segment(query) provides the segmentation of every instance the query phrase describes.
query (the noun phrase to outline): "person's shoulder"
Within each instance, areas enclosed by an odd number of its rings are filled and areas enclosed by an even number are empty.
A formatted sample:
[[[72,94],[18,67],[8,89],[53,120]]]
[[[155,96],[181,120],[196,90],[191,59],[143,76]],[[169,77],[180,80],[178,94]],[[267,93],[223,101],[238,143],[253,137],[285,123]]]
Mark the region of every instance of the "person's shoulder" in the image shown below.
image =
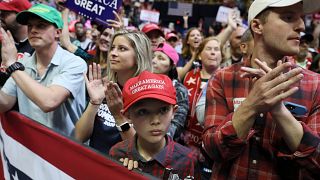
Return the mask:
[[[84,61],[81,57],[77,56],[76,55],[72,53],[67,50],[66,50],[59,46],[59,55],[62,55],[62,58],[67,60],[74,59],[82,59],[80,60]]]
[[[240,63],[233,64],[229,66],[225,67],[223,67],[217,70],[214,74],[215,77],[224,76],[234,76],[232,75],[239,73],[240,71],[240,69],[243,65],[244,67],[244,64],[240,62]]]
[[[130,150],[130,144],[132,143],[133,139],[131,138],[129,139],[127,139],[117,143],[113,146],[111,148],[109,152],[110,155],[113,156],[123,156],[123,155],[128,153]]]
[[[174,148],[173,155],[175,158],[176,159],[181,159],[179,158],[188,159],[194,161],[197,159],[195,151],[174,141],[171,142],[174,144]]]
[[[58,52],[57,50],[58,55],[61,60],[60,60],[62,64],[68,65],[71,66],[75,65],[75,64],[79,66],[79,65],[85,67],[87,66],[86,62],[81,57],[77,56],[74,54],[60,47],[59,48]]]
[[[186,87],[180,82],[178,80],[174,80],[174,86],[177,91],[181,91],[186,92],[188,91]]]
[[[302,72],[302,73],[304,76],[305,77],[312,79],[316,79],[320,80],[320,74],[307,69],[301,68],[303,69]]]

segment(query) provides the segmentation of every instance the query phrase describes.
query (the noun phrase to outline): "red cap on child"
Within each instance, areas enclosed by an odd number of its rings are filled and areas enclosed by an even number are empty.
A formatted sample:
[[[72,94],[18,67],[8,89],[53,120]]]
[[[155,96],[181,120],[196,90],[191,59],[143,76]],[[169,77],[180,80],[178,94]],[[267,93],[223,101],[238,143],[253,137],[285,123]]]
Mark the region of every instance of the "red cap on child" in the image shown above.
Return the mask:
[[[143,71],[139,76],[129,79],[124,85],[122,92],[124,104],[124,112],[126,112],[130,106],[131,106],[138,101],[144,99],[148,98],[157,99],[166,102],[170,104],[176,104],[176,91],[171,80],[168,76],[161,74],[154,74],[148,71]]]
[[[14,11],[18,13],[25,10],[29,9],[32,5],[28,0],[2,0],[0,3],[0,10],[7,11]]]

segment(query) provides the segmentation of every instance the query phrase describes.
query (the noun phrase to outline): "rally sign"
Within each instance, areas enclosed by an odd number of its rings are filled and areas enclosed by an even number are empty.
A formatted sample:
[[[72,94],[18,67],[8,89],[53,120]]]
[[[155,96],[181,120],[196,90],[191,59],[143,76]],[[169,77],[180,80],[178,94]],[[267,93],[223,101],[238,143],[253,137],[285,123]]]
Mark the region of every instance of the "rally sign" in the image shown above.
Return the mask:
[[[122,0],[68,0],[65,5],[65,6],[71,10],[76,12],[81,15],[91,20],[93,20],[100,24],[102,24],[107,25],[106,19],[110,19],[115,20],[115,14],[114,16],[113,11],[117,11],[120,7],[122,3]]]
[[[140,16],[140,20],[150,22],[157,23],[155,24],[159,23],[159,21],[160,13],[156,11],[145,10],[141,10]]]

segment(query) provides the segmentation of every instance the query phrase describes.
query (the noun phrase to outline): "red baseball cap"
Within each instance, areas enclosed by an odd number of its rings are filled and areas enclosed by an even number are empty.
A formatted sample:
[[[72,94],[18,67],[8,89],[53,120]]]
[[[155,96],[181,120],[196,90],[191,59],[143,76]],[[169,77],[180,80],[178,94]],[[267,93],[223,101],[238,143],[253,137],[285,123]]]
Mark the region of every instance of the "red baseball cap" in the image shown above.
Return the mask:
[[[28,0],[2,0],[0,3],[0,10],[9,11],[14,11],[18,13],[25,10],[29,9],[32,5]]]
[[[179,59],[179,56],[175,49],[170,45],[166,43],[162,43],[158,45],[158,49],[157,47],[154,51],[160,51],[167,55],[174,63],[176,65]]]
[[[144,26],[141,31],[145,33],[146,34],[152,31],[158,31],[162,37],[164,37],[164,33],[163,32],[158,25],[153,23],[151,23],[144,25]]]
[[[167,33],[165,37],[165,38],[167,41],[171,38],[176,38],[174,39],[178,40],[178,36],[174,33]]]
[[[122,92],[124,104],[124,111],[125,113],[128,109],[130,107],[135,103],[140,100],[148,98],[157,99],[166,102],[170,104],[176,104],[176,91],[171,80],[167,75],[161,74],[154,74],[148,71],[143,71],[139,76],[129,79],[124,85]]]

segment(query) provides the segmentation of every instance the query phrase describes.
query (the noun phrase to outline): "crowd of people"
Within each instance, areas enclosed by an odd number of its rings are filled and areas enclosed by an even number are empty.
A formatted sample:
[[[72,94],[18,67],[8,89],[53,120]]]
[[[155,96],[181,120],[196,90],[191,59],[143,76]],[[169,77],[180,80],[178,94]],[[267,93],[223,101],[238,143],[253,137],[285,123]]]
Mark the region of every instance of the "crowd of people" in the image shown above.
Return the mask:
[[[1,38],[0,113],[15,110],[55,131],[113,158],[130,170],[135,169],[162,179],[316,179],[320,173],[320,74],[320,48],[319,44],[320,30],[320,3],[315,0],[254,0],[248,10],[248,17],[241,17],[235,9],[228,14],[228,22],[222,25],[211,34],[203,33],[202,27],[188,27],[188,16],[184,16],[183,32],[174,30],[167,32],[168,28],[152,23],[144,23],[140,26],[125,27],[122,18],[131,13],[114,12],[115,19],[107,21],[108,27],[86,20],[60,5],[66,0],[56,0],[52,3],[24,0],[0,1]],[[248,23],[243,25],[243,18],[247,19]],[[124,6],[130,3],[125,1]]]

